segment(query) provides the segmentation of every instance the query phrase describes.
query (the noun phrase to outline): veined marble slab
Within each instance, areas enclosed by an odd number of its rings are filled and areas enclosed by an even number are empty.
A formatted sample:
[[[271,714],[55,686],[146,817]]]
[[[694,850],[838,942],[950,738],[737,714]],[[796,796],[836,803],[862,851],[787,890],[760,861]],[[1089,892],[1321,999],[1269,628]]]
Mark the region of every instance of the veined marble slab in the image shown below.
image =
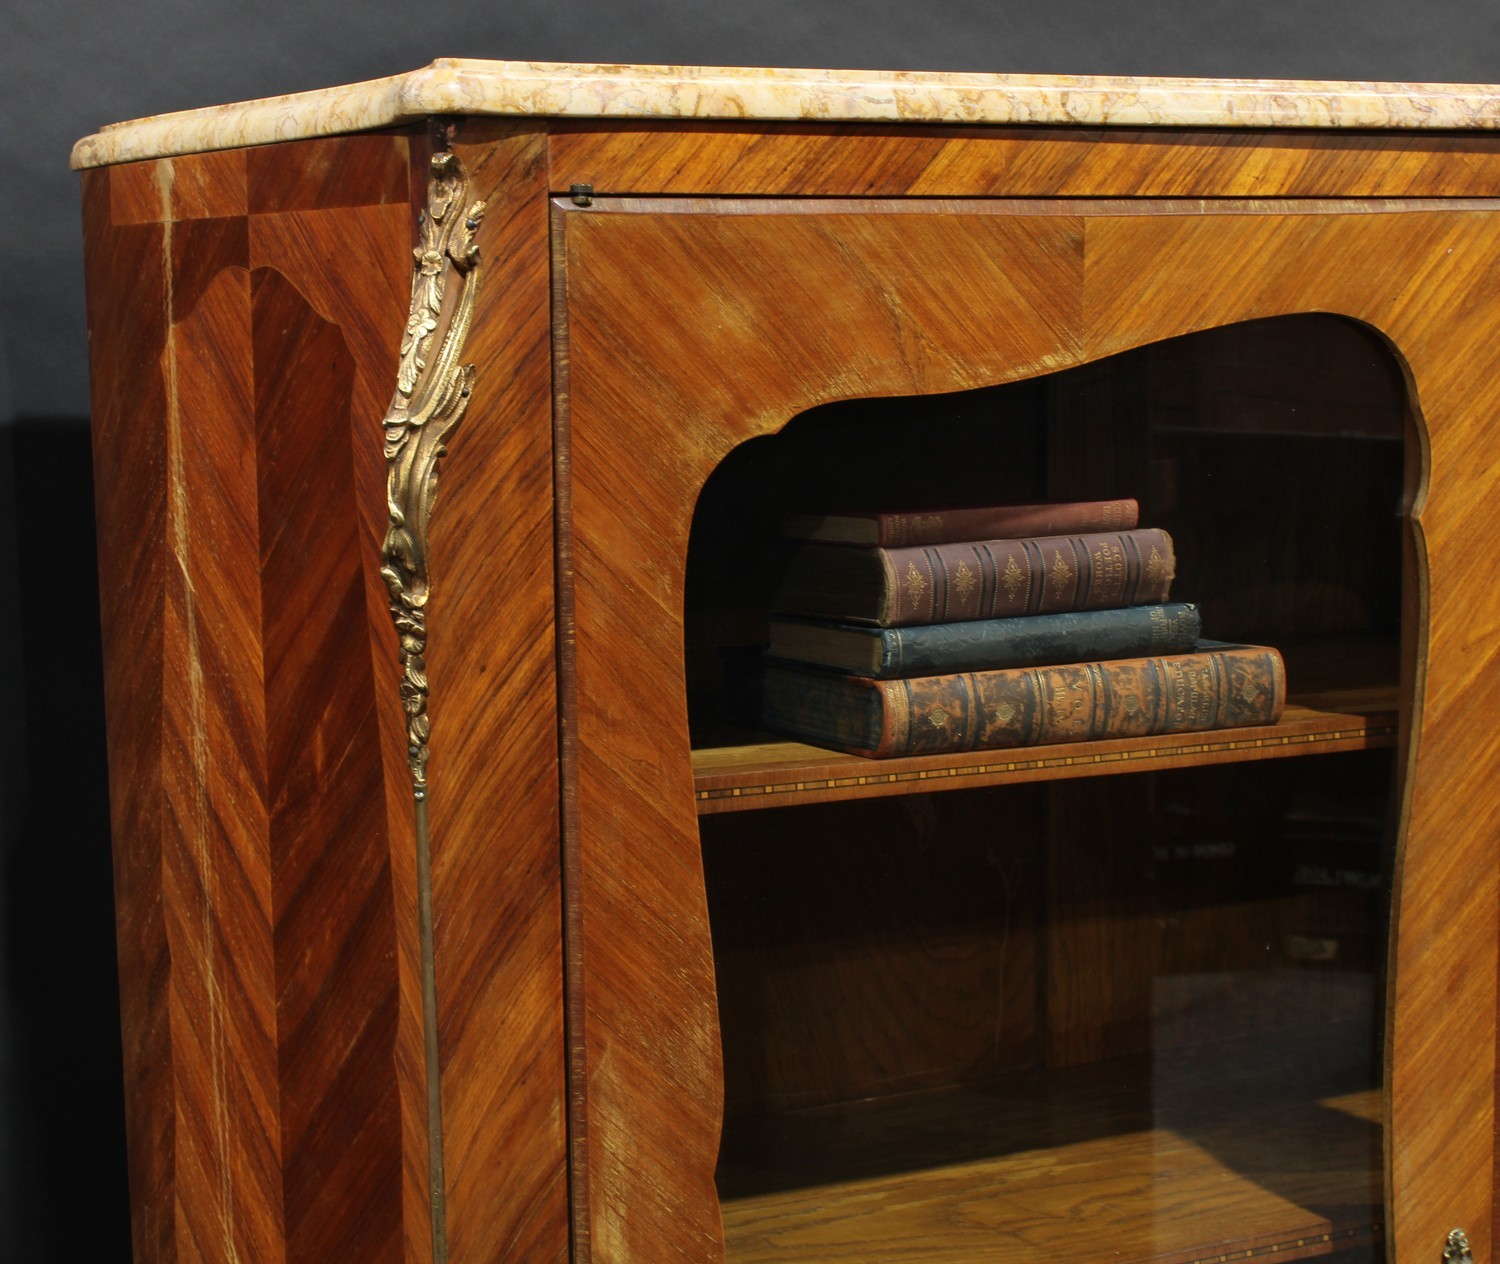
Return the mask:
[[[1500,86],[1001,75],[994,74],[588,65],[444,59],[412,73],[340,87],[164,115],[108,126],[74,146],[71,166],[80,168],[378,128],[435,115],[955,124],[1054,124],[1127,126],[1500,129]]]

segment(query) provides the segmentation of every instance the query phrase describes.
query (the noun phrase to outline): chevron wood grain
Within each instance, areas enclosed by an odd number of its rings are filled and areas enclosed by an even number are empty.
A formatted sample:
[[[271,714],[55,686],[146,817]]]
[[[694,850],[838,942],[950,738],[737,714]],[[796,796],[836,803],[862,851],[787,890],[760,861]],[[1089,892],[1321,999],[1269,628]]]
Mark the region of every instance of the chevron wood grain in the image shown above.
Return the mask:
[[[795,204],[596,201],[587,209],[557,202],[566,281],[580,803],[610,804],[608,817],[581,808],[578,835],[584,891],[583,989],[588,1050],[590,1192],[595,1258],[636,1259],[649,1236],[697,1259],[713,1226],[689,1217],[713,1163],[713,1129],[681,1115],[691,1093],[712,1121],[719,1071],[710,1010],[667,986],[620,1003],[632,969],[617,941],[588,930],[592,911],[677,979],[690,980],[704,931],[693,884],[696,862],[681,664],[682,570],[690,512],[703,482],[731,447],[829,398],[958,390],[1018,378],[1198,329],[1287,312],[1331,309],[1368,323],[1385,335],[1412,376],[1428,462],[1417,517],[1428,628],[1413,731],[1397,942],[1391,1114],[1395,1164],[1391,1221],[1399,1254],[1443,1238],[1442,1218],[1479,1226],[1470,1239],[1488,1240],[1495,1066],[1489,1040],[1465,1047],[1465,1029],[1492,1030],[1497,933],[1493,810],[1484,762],[1465,757],[1495,700],[1488,657],[1462,648],[1493,641],[1490,616],[1461,600],[1481,588],[1483,503],[1493,492],[1485,421],[1495,410],[1495,350],[1484,345],[1500,248],[1489,206],[1405,210],[1385,204],[1289,207],[1144,204],[1134,214],[1076,204],[929,214],[895,205],[801,214]],[[620,1160],[670,1143],[673,1171]],[[627,1237],[607,1221],[612,1203],[632,1208]],[[637,652],[631,672],[619,672],[612,647],[629,642]],[[1431,1093],[1463,1104],[1457,1119],[1435,1105]],[[1463,902],[1464,930],[1452,921],[1454,899]],[[650,752],[626,733],[654,734]]]
[[[360,643],[345,646],[350,662],[363,658],[369,711],[363,732],[379,734],[379,752],[366,751],[367,765],[380,771],[380,783],[366,786],[369,803],[382,813],[372,836],[390,839],[383,866],[391,907],[391,932],[395,945],[395,1088],[400,1105],[400,1138],[385,1137],[387,1149],[399,1153],[401,1173],[400,1217],[396,1230],[410,1259],[420,1259],[432,1246],[427,1187],[426,1079],[423,1063],[414,840],[402,718],[389,704],[395,651],[387,610],[388,596],[374,564],[385,527],[385,466],[380,447],[370,437],[390,393],[400,331],[388,314],[405,307],[412,212],[406,204],[383,203],[384,181],[372,185],[369,203],[343,210],[314,207],[250,219],[251,257],[257,276],[295,278],[322,318],[339,330],[352,363],[344,406],[333,415],[343,421],[330,431],[340,445],[332,469],[348,471],[346,493],[331,502],[351,506],[353,535],[348,542],[359,562],[361,611],[343,611],[339,617],[359,628]],[[301,373],[286,380],[286,390],[303,390]],[[322,500],[324,492],[316,482],[303,490]],[[322,479],[315,464],[304,477]],[[387,967],[366,963],[377,977]]]
[[[164,719],[167,817],[165,891],[171,960],[173,1069],[179,1088],[179,1212],[195,1252],[285,1260],[274,933],[274,900],[266,758],[266,712],[259,554],[249,273],[233,265],[221,269],[186,313],[175,312],[166,373],[177,382],[168,407],[168,578],[163,640],[170,664]]]
[[[399,1259],[399,1100],[389,1061],[397,1023],[397,995],[387,972],[395,926],[390,859],[379,846],[385,818],[376,697],[369,669],[363,539],[358,518],[342,508],[355,500],[352,427],[296,424],[297,417],[349,417],[356,362],[339,328],[318,316],[285,274],[266,268],[252,272],[262,579],[267,670],[267,769],[276,888],[277,1012],[288,1257],[333,1258],[358,1252],[372,1258]],[[338,909],[335,936],[328,935],[332,909]]]
[[[231,152],[245,165],[246,210],[255,215],[283,212],[309,212],[351,207],[406,206],[411,200],[409,135],[404,131],[316,140],[293,146],[273,146]]]
[[[170,963],[163,896],[163,712],[167,663],[160,640],[140,633],[162,626],[166,563],[166,377],[161,367],[167,340],[168,308],[162,225],[117,222],[113,196],[118,170],[91,172],[84,180],[90,328],[118,330],[116,336],[91,340],[92,417],[102,597],[101,603],[116,903],[133,1254],[137,1260],[172,1262],[188,1255],[177,1250],[174,1199],[178,1124],[172,1069]]]
[[[1047,923],[1067,858],[1045,857],[1046,824],[1128,798],[1128,777],[1068,790],[1045,766],[990,780],[1059,781],[913,797],[932,761],[892,766],[912,782],[842,789],[842,763],[767,747],[768,755],[701,756],[695,784],[688,721],[685,574],[695,505],[713,472],[808,409],[868,397],[928,397],[1041,378],[1186,334],[1327,312],[1365,331],[1397,365],[1410,397],[1405,653],[1400,716],[1341,728],[1330,711],[1312,723],[1329,749],[1396,743],[1403,796],[1384,1091],[1327,1099],[1344,1128],[1360,1215],[1286,1215],[1280,1198],[1242,1190],[1267,1218],[1241,1244],[1291,1259],[1385,1236],[1399,1259],[1430,1259],[1458,1223],[1488,1259],[1495,1218],[1500,830],[1487,734],[1500,701],[1500,605],[1489,599],[1488,512],[1500,472],[1500,146],[1478,134],[450,119],[422,127],[137,163],[84,176],[118,920],[136,1261],[255,1261],[256,1264],[714,1264],[748,1258],[868,1258],[871,1245],[825,1214],[822,1194],[714,1183],[723,1115],[815,1106],[831,1119],[879,1117],[848,1107],[851,1096],[984,1083],[1033,1063],[1140,1051],[1145,976],[1103,977],[1133,935],[1128,909],[1074,934]],[[476,390],[443,459],[430,541],[431,954],[423,929],[396,643],[378,551],[388,523],[382,423],[405,330],[417,217],[434,144],[452,146],[486,207],[474,324],[463,354]],[[919,854],[940,817],[987,811],[1010,794],[1021,842],[1010,851],[1015,905],[980,889],[993,857],[976,830],[922,884],[894,888],[883,874],[844,879],[868,857],[860,822],[903,820],[885,839]],[[894,1237],[949,1210],[902,1210],[951,1175],[882,1160],[879,1222]],[[1135,880],[1101,834],[1074,904],[1092,906]],[[997,413],[999,453],[1014,434],[1014,486],[1025,485],[1046,438]],[[799,807],[769,812],[711,798],[775,784]],[[1190,1202],[1170,1259],[1212,1259]],[[1385,1209],[1368,1207],[1374,1125],[1384,1120]],[[1039,992],[1031,984],[1072,952],[1094,971]],[[1090,1010],[1095,1027],[1049,1030],[1048,1006]],[[1181,750],[1173,763],[1241,762],[1238,751]],[[813,1011],[797,989],[826,988],[841,1004]],[[777,905],[777,875],[817,878]],[[435,1030],[424,1016],[424,969],[435,984]],[[1109,1221],[1091,1177],[1076,1197]],[[806,839],[827,835],[817,860],[796,857]],[[931,1011],[922,1029],[896,1030],[904,1014]],[[813,959],[819,927],[840,949]],[[875,1161],[862,1140],[839,1162]]]
[[[143,312],[121,320],[162,341],[155,356],[129,364],[101,360],[101,459],[124,461],[110,418],[132,431],[143,529],[150,529],[152,496],[162,508],[158,533],[135,544],[162,577],[142,588],[165,606],[140,616],[157,640],[123,636],[110,660],[147,765],[122,771],[149,796],[151,767],[160,767],[158,820],[118,825],[121,927],[155,926],[153,941],[132,928],[122,969],[127,1048],[153,1086],[145,1117],[132,1123],[137,1259],[411,1259],[403,1240],[430,1241],[425,1196],[402,1198],[404,1168],[426,1171],[425,1079],[398,1074],[399,937],[416,944],[414,906],[402,927],[394,877],[413,852],[401,722],[385,718],[394,648],[372,541],[384,527],[384,474],[378,433],[405,305],[412,211],[391,192],[406,189],[404,137],[398,186],[390,179],[392,136],[375,156],[379,178],[334,200],[305,173],[329,162],[346,177],[373,152],[365,145],[340,165],[335,143],[294,157],[291,182],[242,154],[179,159],[126,173],[128,227],[95,230],[153,240],[155,259],[136,259],[132,285],[160,277],[160,308],[171,334],[156,333]],[[102,467],[112,513],[131,470]],[[149,444],[153,375],[163,423],[159,445]],[[158,191],[158,226],[144,225],[146,188]],[[249,190],[274,211],[248,216]]]
[[[430,612],[431,748],[429,775],[433,848],[433,891],[449,1251],[451,1260],[563,1261],[569,1256],[563,972],[554,618],[550,331],[544,136],[539,126],[476,123],[458,130],[451,145],[470,173],[471,197],[487,203],[480,243],[485,259],[476,312],[463,357],[476,367],[476,396],[441,467],[432,541],[435,588]]]
[[[609,124],[563,120],[552,124],[552,189],[563,194],[574,184],[590,184],[600,194],[739,195],[822,197],[1054,197],[1312,197],[1489,196],[1500,178],[1500,153],[1483,137],[1437,133],[1377,134],[1342,131],[1217,130],[1035,127],[827,126],[686,122]]]

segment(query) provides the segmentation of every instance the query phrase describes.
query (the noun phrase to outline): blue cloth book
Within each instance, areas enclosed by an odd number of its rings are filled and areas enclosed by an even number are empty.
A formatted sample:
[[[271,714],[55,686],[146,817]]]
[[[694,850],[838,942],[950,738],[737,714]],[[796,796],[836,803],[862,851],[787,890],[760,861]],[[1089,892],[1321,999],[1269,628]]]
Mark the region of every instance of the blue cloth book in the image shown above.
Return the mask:
[[[1201,634],[1198,608],[1186,602],[889,628],[776,616],[770,622],[769,656],[787,661],[816,665],[875,679],[890,679],[1011,667],[1027,667],[1191,652]]]

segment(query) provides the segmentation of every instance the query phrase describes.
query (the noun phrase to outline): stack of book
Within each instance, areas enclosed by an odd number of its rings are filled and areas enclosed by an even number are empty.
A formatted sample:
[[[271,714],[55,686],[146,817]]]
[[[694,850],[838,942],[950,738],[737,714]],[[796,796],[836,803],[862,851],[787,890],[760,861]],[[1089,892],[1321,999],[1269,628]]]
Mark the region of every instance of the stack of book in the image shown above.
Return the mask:
[[[1279,717],[1285,697],[1284,668],[1274,648],[1203,642],[1196,606],[1167,601],[1176,565],[1172,541],[1163,530],[1138,528],[1135,500],[997,506],[930,513],[876,513],[790,518],[784,533],[803,542],[790,559],[774,605],[769,646],[753,689],[752,717],[763,728],[852,753],[890,757],[1271,724]]]

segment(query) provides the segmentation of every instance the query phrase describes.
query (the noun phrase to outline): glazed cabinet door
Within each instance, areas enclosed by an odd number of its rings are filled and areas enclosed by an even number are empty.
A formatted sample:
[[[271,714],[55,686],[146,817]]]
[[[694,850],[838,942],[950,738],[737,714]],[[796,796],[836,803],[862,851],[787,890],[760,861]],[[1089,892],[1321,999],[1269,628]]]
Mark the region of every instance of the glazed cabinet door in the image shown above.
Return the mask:
[[[1500,204],[1481,201],[597,199],[552,203],[564,849],[575,1259],[600,1264],[1097,1259],[1438,1259],[1457,1228],[1477,1260],[1491,1258],[1498,909],[1492,731],[1500,609],[1485,570],[1500,407]],[[1287,658],[1289,704],[1282,722],[1259,730],[970,755],[867,761],[737,729],[723,718],[740,648],[761,644],[784,512],[1129,494],[1178,541],[1178,599],[1201,602],[1207,636],[1277,645]]]

